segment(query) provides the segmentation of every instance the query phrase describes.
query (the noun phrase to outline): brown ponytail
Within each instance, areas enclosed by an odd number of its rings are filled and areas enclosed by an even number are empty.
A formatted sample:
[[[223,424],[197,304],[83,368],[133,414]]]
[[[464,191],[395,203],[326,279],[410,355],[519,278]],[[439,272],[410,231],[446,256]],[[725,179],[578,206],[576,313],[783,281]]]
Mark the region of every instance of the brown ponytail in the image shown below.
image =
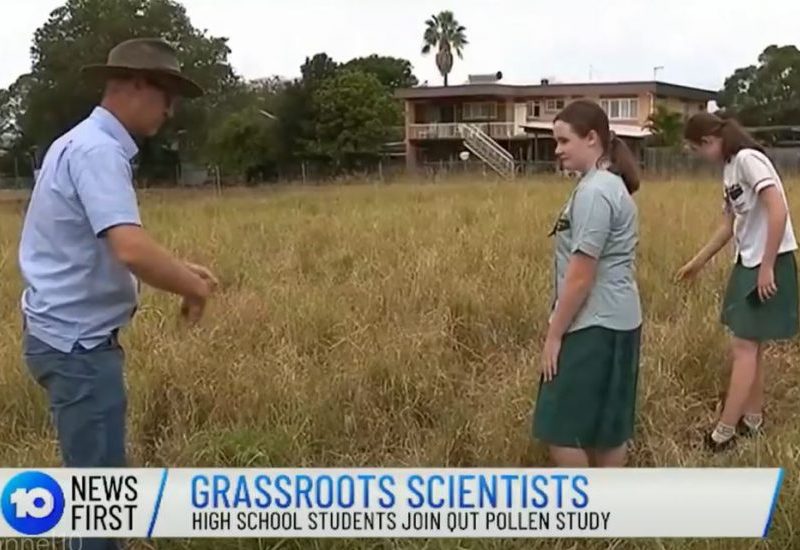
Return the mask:
[[[687,122],[684,134],[686,140],[696,145],[700,145],[703,138],[712,136],[722,138],[722,152],[726,163],[741,150],[747,148],[757,150],[766,156],[766,152],[761,145],[752,138],[739,124],[734,118],[722,118],[714,114],[706,112],[694,114]]]
[[[585,138],[592,130],[596,132],[601,142],[604,157],[600,161],[607,160],[610,164],[608,170],[621,177],[629,193],[634,194],[640,187],[640,179],[638,165],[633,154],[624,141],[611,131],[607,114],[597,103],[589,100],[576,100],[565,107],[556,117],[554,121],[562,121],[568,124],[579,137]]]
[[[623,180],[629,193],[633,194],[639,189],[640,185],[639,169],[635,158],[632,152],[625,142],[615,134],[612,134],[608,156],[611,164],[609,170],[613,173],[619,175]]]

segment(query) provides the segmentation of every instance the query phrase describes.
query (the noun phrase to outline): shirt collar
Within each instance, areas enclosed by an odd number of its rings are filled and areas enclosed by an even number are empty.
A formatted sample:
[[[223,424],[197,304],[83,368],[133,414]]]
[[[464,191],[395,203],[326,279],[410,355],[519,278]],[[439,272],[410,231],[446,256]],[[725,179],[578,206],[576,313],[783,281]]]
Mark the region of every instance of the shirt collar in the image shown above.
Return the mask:
[[[579,180],[576,186],[575,185],[575,190],[587,181],[591,179],[598,171],[598,167],[595,166],[591,168],[586,172],[581,175]]]
[[[131,160],[138,154],[139,150],[137,145],[128,131],[116,117],[108,110],[101,106],[97,106],[90,115],[91,119],[98,123],[100,129],[106,132],[120,144],[129,160]]]

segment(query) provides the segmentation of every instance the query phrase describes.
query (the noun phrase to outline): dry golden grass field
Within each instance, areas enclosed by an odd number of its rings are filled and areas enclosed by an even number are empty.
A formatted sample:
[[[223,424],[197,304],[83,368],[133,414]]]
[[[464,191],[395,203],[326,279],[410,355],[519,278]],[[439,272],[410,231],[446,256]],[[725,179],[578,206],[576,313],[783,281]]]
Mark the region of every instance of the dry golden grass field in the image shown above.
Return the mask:
[[[319,188],[209,192],[146,192],[140,196],[145,225],[169,248],[186,258],[211,266],[223,283],[200,326],[188,330],[177,322],[178,301],[148,289],[134,323],[122,335],[128,359],[130,455],[133,466],[547,466],[544,448],[531,439],[531,414],[538,381],[538,359],[552,291],[552,241],[547,235],[571,187],[564,179],[505,183],[457,182],[435,184],[360,185]],[[522,540],[360,541],[158,541],[157,548],[557,548],[672,548],[689,549],[800,548],[800,340],[768,351],[767,435],[721,456],[708,456],[697,444],[712,421],[728,376],[727,335],[717,320],[721,295],[731,261],[730,250],[720,255],[693,286],[674,285],[671,274],[708,238],[720,216],[720,183],[709,181],[645,182],[637,196],[641,223],[638,274],[646,317],[637,427],[632,466],[785,466],[787,471],[769,541],[526,541]],[[59,465],[43,393],[29,378],[20,357],[19,279],[16,257],[23,202],[0,202],[0,435],[0,464],[7,466]],[[787,181],[796,227],[800,229],[800,181]]]

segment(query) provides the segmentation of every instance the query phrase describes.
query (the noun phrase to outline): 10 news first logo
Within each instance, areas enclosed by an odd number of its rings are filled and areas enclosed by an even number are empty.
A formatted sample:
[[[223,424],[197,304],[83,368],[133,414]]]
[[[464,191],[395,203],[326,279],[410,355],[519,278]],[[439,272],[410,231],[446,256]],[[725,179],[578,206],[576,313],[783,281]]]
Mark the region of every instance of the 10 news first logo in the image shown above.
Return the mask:
[[[65,503],[63,491],[58,483],[49,475],[39,472],[25,472],[15,476],[4,488],[2,494],[2,513],[5,519],[12,528],[24,535],[40,535],[49,531],[59,522],[62,517]]]
[[[91,532],[101,525],[103,530],[133,531],[134,512],[138,507],[137,476],[110,476],[101,474],[73,476],[70,483],[69,532]],[[2,515],[8,525],[19,534],[27,536],[38,536],[51,532],[61,521],[67,508],[64,490],[58,481],[46,473],[38,471],[25,471],[14,475],[5,485],[0,496]]]
[[[774,513],[784,470],[780,469],[638,469],[563,471],[540,469],[362,469],[53,469],[46,471],[0,470],[1,537],[102,537],[125,538],[177,537],[397,538],[608,537],[766,537]]]

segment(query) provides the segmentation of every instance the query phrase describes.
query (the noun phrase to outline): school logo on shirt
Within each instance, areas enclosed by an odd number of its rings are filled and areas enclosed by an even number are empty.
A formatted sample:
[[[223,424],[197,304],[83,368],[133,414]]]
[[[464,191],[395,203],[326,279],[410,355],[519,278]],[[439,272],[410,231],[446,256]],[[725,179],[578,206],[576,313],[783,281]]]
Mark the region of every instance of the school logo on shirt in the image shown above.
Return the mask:
[[[734,201],[742,195],[744,191],[742,187],[738,182],[726,190],[726,195],[731,199],[729,200]]]
[[[548,236],[552,236],[559,232],[569,229],[571,226],[570,220],[565,217],[559,217]]]

